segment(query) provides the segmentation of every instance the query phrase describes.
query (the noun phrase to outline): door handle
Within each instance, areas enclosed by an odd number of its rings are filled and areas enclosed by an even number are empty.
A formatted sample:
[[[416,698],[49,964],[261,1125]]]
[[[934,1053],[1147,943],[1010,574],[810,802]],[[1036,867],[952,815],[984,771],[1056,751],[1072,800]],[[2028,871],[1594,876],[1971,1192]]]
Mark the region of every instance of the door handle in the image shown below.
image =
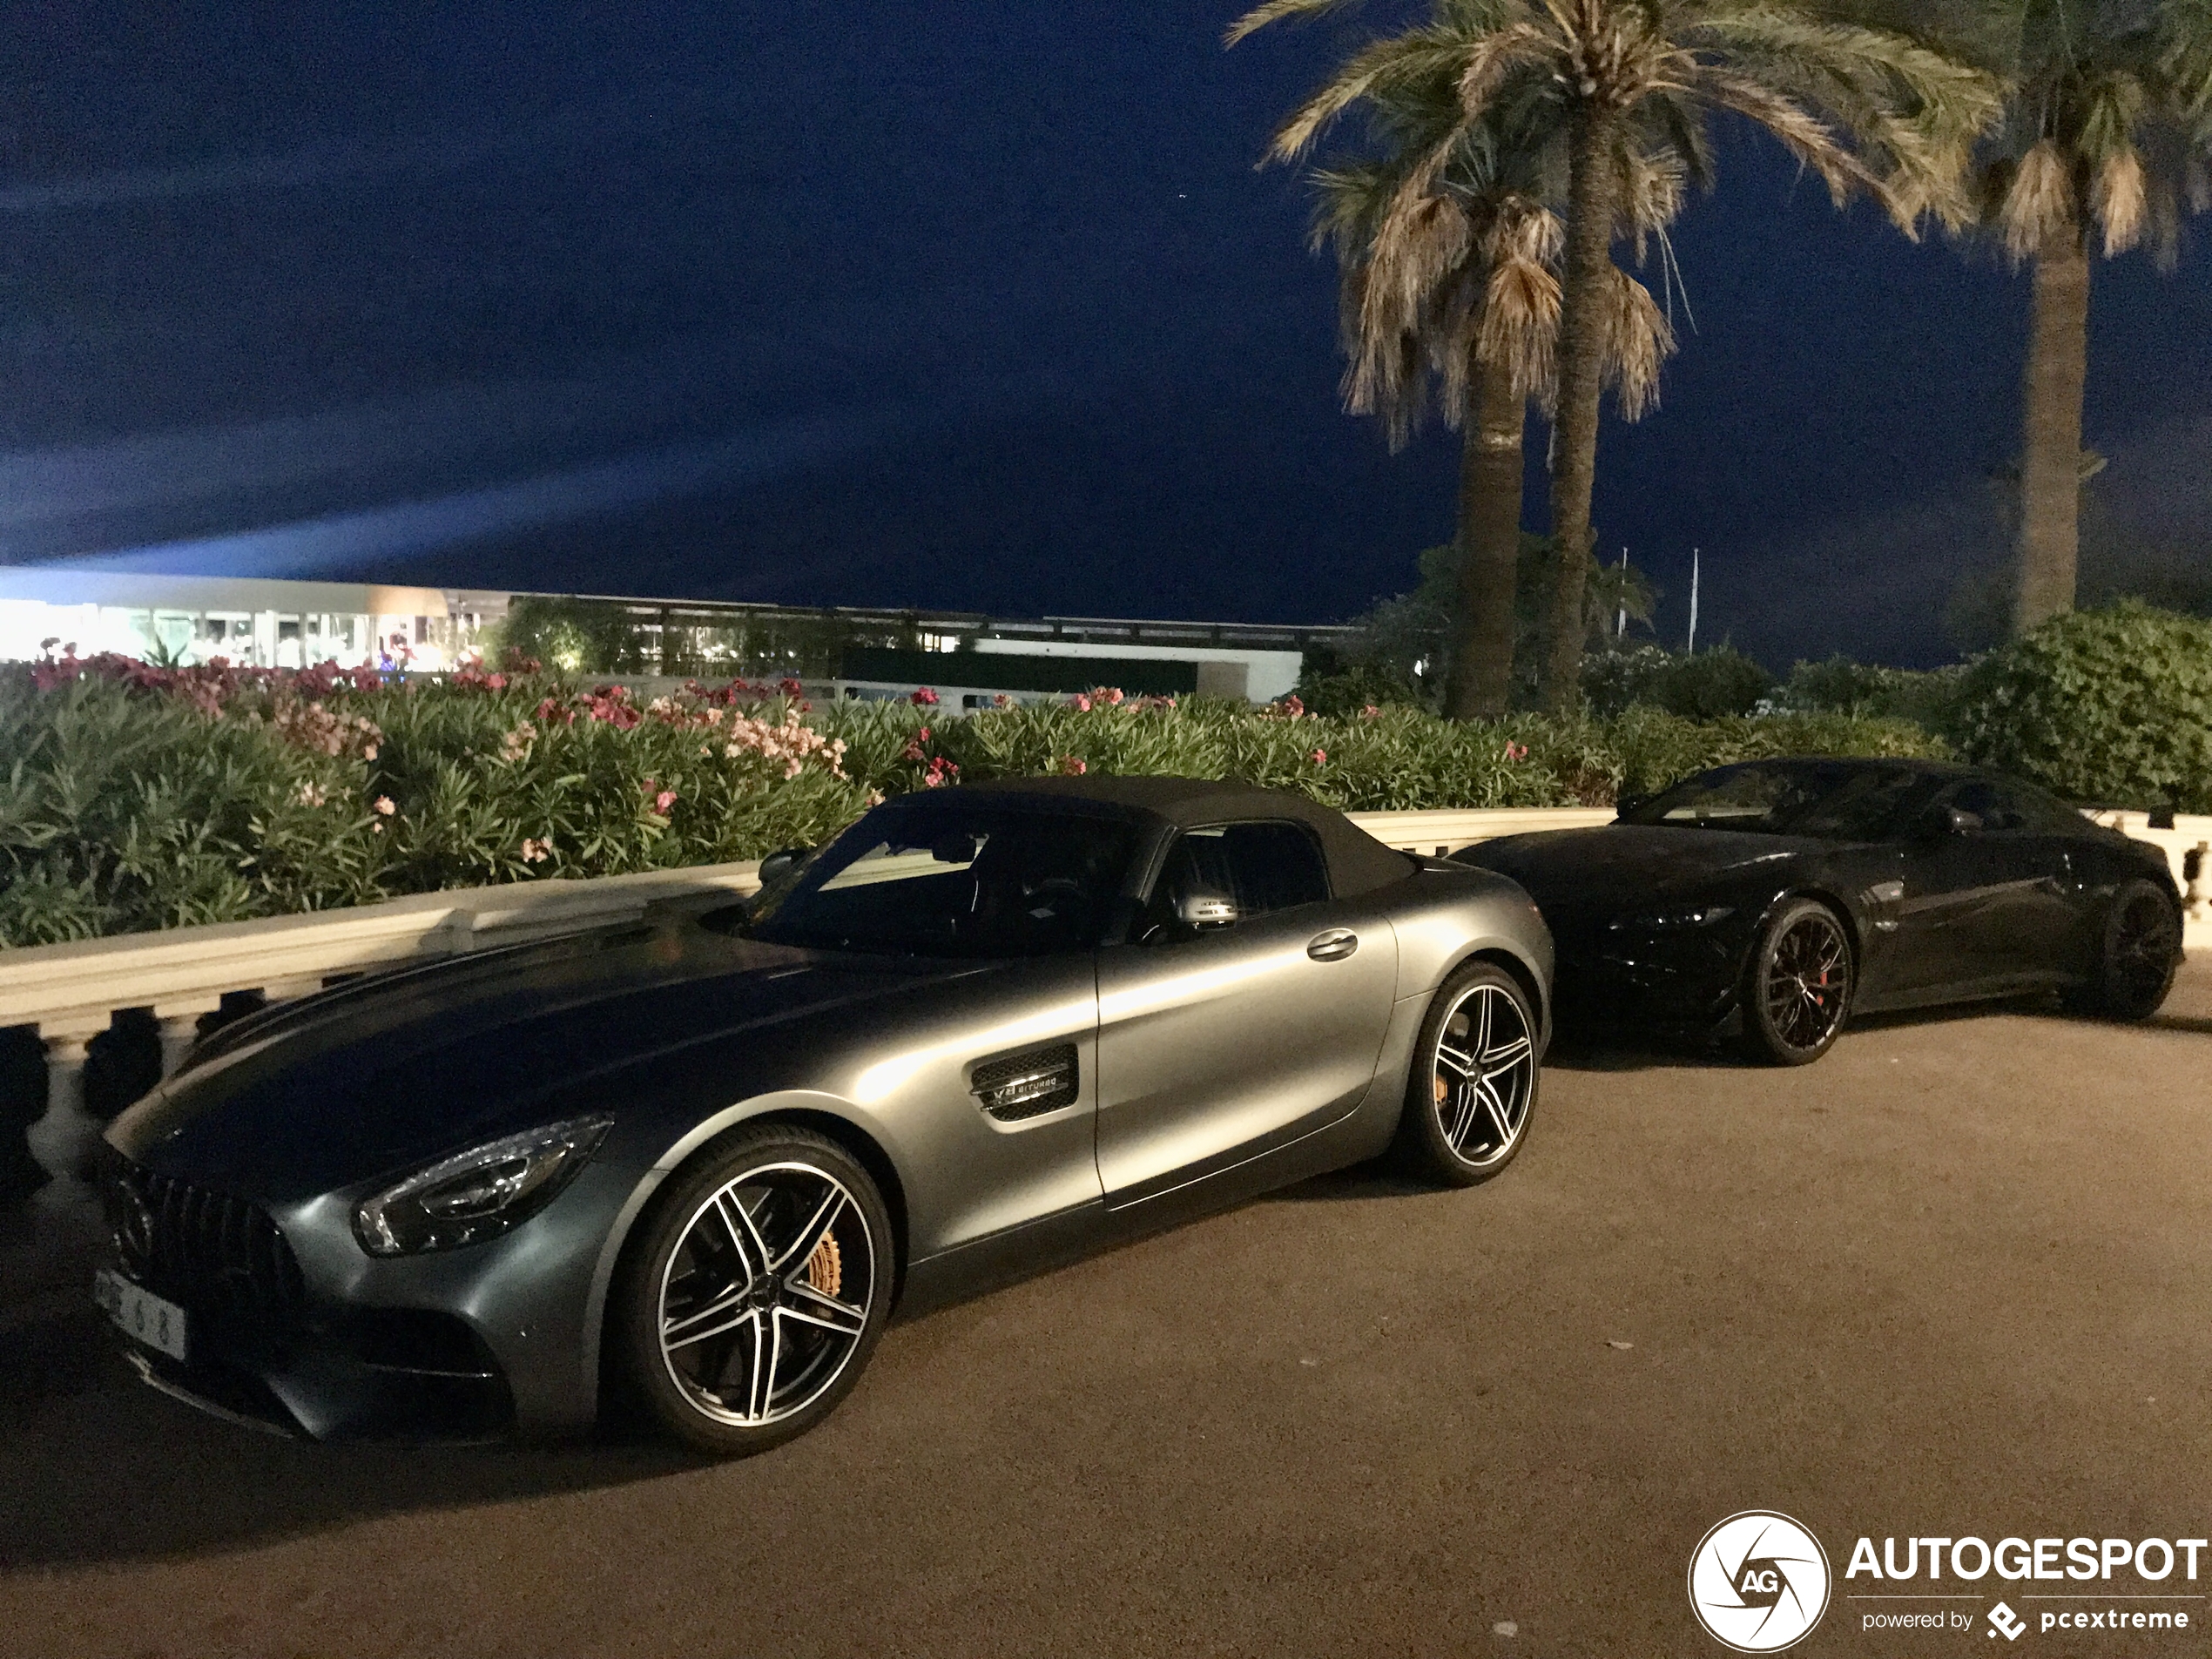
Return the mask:
[[[1345,929],[1332,929],[1316,935],[1307,946],[1307,954],[1315,961],[1327,961],[1341,960],[1350,956],[1358,949],[1359,941],[1356,934]]]

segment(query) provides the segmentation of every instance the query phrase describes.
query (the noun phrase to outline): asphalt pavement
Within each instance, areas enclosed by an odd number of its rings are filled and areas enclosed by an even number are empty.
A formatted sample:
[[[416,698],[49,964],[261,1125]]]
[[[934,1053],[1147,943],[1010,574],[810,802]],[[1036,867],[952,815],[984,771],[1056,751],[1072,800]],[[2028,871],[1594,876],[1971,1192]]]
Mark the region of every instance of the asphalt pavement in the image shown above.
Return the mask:
[[[1701,1535],[1736,1510],[1777,1508],[1805,1523],[1831,1557],[1835,1600],[1797,1654],[2187,1653],[2212,1649],[2212,1602],[2173,1601],[2192,1628],[2155,1639],[1957,1631],[1868,1634],[1869,1579],[1843,1577],[1857,1536],[2203,1536],[2212,1517],[2212,962],[2196,961],[2154,1025],[2121,1028],[2023,1007],[1867,1023],[1814,1068],[1787,1073],[1696,1055],[1571,1046],[1554,1055],[1524,1155],[1487,1187],[1440,1194],[1357,1173],[1320,1181],[893,1331],[845,1409],[811,1437],[752,1462],[705,1467],[644,1443],[449,1448],[324,1447],[241,1432],[132,1384],[72,1290],[0,1307],[0,1650],[12,1656],[495,1656],[1720,1655],[1690,1615],[1684,1574]],[[2080,1586],[1951,1583],[1976,1617],[1998,1595]],[[2212,1592],[2175,1574],[2163,1595]]]

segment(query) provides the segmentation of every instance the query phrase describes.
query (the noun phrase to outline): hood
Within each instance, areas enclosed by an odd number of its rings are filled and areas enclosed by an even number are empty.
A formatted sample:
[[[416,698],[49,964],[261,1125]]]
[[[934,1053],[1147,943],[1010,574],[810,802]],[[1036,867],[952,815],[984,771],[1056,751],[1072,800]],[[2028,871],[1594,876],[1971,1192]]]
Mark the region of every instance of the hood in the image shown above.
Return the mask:
[[[863,956],[765,945],[684,924],[612,930],[499,950],[362,979],[252,1017],[214,1035],[184,1070],[117,1118],[106,1137],[119,1151],[150,1168],[269,1199],[309,1196],[540,1121],[563,1094],[592,1079],[672,1052],[987,970],[976,961]],[[619,1110],[623,1090],[610,1088],[605,1105]]]
[[[1464,860],[1508,876],[1527,889],[1548,915],[1557,910],[1605,909],[1678,893],[1687,894],[1823,850],[1828,844],[1807,838],[1689,827],[1615,824],[1592,829],[1539,833],[1482,842],[1458,855]]]

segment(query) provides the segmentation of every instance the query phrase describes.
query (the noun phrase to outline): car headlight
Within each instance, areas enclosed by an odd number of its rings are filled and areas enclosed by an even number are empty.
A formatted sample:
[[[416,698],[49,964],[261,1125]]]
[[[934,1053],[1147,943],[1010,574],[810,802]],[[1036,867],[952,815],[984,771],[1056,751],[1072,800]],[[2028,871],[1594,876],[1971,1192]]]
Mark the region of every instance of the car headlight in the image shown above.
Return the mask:
[[[1733,907],[1727,906],[1706,906],[1616,921],[1611,925],[1615,931],[1669,932],[1699,928],[1714,925],[1733,914]]]
[[[537,1213],[563,1189],[597,1150],[613,1121],[610,1116],[577,1118],[500,1138],[439,1161],[360,1204],[354,1218],[354,1234],[364,1250],[373,1256],[388,1257],[457,1248],[497,1237]]]

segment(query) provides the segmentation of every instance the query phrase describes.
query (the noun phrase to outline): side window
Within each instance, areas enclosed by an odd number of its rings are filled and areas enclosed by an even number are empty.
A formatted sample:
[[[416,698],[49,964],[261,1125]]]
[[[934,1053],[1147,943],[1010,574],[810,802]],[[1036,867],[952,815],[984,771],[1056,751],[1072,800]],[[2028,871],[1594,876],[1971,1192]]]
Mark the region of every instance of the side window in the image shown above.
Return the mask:
[[[2027,817],[2027,827],[2040,833],[2064,835],[2081,833],[2087,822],[2080,813],[2043,790],[2020,786],[2016,792]]]
[[[1163,942],[1280,910],[1328,900],[1330,894],[1325,859],[1316,840],[1302,827],[1289,822],[1264,821],[1211,826],[1185,832],[1175,843],[1156,882],[1134,936],[1145,942]],[[1219,923],[1201,919],[1205,900],[1225,901]]]
[[[2020,793],[2006,785],[1976,779],[1962,785],[1950,796],[1947,804],[1979,815],[1986,832],[2018,831],[2035,826]]]

